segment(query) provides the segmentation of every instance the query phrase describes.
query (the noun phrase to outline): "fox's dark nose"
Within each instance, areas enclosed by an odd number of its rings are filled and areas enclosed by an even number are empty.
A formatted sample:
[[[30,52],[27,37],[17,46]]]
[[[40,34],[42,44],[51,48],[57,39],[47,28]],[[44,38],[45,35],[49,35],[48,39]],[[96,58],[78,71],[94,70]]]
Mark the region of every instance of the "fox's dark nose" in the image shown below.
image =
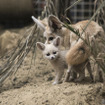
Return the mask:
[[[55,57],[51,57],[51,60],[55,59],[53,58]]]

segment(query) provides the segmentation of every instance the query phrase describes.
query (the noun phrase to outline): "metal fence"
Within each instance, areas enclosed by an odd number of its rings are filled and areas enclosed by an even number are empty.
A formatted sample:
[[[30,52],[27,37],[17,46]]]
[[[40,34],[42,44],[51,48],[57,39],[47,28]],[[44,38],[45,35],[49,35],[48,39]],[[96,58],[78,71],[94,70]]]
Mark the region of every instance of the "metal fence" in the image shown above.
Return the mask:
[[[91,19],[89,18],[93,15],[94,9],[94,0],[85,0],[83,1],[82,1],[72,8],[70,9],[71,19],[73,23],[74,21],[74,23],[81,20]],[[75,0],[71,0],[71,4],[69,5],[71,5],[75,2],[77,1]]]
[[[69,18],[71,19],[72,23],[74,23],[81,20],[91,19],[89,18],[93,15],[94,9],[94,0],[86,0],[82,1],[78,4],[76,5],[72,8],[71,8],[69,12],[70,12],[70,16],[69,14],[70,17]],[[43,9],[45,4],[46,4],[45,0],[34,0],[35,15],[40,16],[41,12]],[[71,0],[70,2],[70,6],[71,5],[78,0]]]

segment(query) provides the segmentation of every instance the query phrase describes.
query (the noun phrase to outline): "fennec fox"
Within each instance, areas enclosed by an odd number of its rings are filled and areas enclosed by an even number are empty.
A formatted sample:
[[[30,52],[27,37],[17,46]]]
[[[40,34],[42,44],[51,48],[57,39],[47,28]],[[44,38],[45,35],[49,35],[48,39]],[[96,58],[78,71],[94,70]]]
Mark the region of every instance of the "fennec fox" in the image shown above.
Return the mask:
[[[57,84],[61,82],[61,79],[64,73],[64,70],[67,69],[67,64],[65,59],[66,54],[68,52],[68,50],[62,51],[59,49],[59,45],[60,45],[60,37],[58,37],[53,41],[53,43],[50,44],[44,44],[40,42],[37,42],[37,44],[36,44],[39,49],[42,50],[44,57],[48,59],[54,68],[56,73],[56,77],[55,77],[55,80],[53,84]],[[80,64],[80,65],[70,65],[73,70],[73,72],[72,71],[69,71],[69,73],[66,75],[70,77],[67,77],[68,80],[65,81],[71,81],[71,80],[75,80],[76,82],[79,82],[82,81],[84,78],[85,77],[85,66],[88,68],[91,65],[87,64],[88,61],[85,61],[85,62]],[[90,67],[89,70],[88,69],[90,76],[93,79],[92,73]],[[77,73],[79,73],[79,78],[78,79],[76,75]],[[72,74],[71,76],[68,75],[70,72]],[[74,75],[74,73],[73,72],[75,72],[75,79],[74,76],[72,76],[72,75]],[[86,65],[84,66],[84,65]],[[90,71],[89,71],[90,70]],[[76,78],[77,78],[77,79]]]
[[[79,37],[74,33],[68,29],[64,27],[63,28],[63,24],[56,16],[50,15],[47,20],[46,23],[47,25],[46,26],[39,21],[37,19],[37,23],[35,17],[33,17],[34,23],[35,21],[38,25],[43,31],[43,36],[46,37],[46,42],[44,43],[52,43],[53,40],[58,36],[62,37],[62,44],[66,49],[70,49],[72,47],[74,47],[74,46],[78,41]],[[105,34],[101,26],[99,26],[96,22],[92,21],[91,22],[88,26],[84,33],[83,33],[82,37],[86,37],[85,36],[88,32],[89,37],[93,36],[94,37],[96,38],[97,35],[97,39],[100,35],[105,37],[105,35],[103,34]],[[79,30],[80,34],[82,32],[84,27],[86,26],[89,21],[90,20],[83,20],[85,21],[81,21],[75,24],[71,24],[69,25],[75,29]],[[85,61],[89,59],[90,56],[89,57],[88,55],[86,59],[85,57]],[[83,57],[81,55],[81,59],[84,59]],[[76,62],[80,62],[78,61],[76,60]],[[98,79],[101,81],[103,80]],[[93,48],[95,47],[93,46],[92,46]],[[76,47],[77,49],[75,50],[79,49]],[[83,63],[82,61],[81,63]],[[99,33],[101,34],[98,34]],[[78,54],[77,55],[78,57]],[[101,76],[100,77],[101,79]]]
[[[36,44],[38,48],[42,51],[44,57],[49,60],[53,67],[54,67],[56,75],[55,80],[53,83],[54,84],[59,84],[61,81],[61,79],[64,73],[64,69],[67,69],[67,65],[65,59],[65,53],[66,55],[67,51],[60,51],[59,49],[60,41],[60,37],[58,37],[52,42],[54,43],[48,44],[44,44],[40,42],[37,42]]]

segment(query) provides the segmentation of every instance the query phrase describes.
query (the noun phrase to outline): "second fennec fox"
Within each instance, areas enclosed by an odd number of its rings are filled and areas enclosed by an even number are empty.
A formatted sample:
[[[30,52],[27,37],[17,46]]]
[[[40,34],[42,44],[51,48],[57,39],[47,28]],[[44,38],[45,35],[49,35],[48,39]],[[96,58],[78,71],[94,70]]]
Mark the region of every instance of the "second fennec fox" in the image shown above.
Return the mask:
[[[60,37],[58,37],[50,44],[44,44],[40,42],[36,42],[38,43],[36,44],[39,49],[43,52],[44,57],[48,59],[54,68],[56,73],[56,75],[55,80],[53,84],[57,84],[61,82],[61,79],[64,73],[64,70],[68,68],[66,67],[69,65],[67,65],[65,57],[68,51],[67,50],[63,51],[62,52],[59,48],[60,42]],[[79,73],[79,76],[76,80],[76,77],[74,78],[70,77],[69,76],[67,80],[74,79],[75,79],[75,81],[82,81],[84,79],[85,75],[85,69],[84,65],[86,65],[87,68],[89,64],[86,63],[89,61],[85,61],[85,62],[79,65],[74,65],[72,66],[71,64],[71,67],[76,74]],[[90,68],[88,71],[91,77],[92,77],[92,73]]]

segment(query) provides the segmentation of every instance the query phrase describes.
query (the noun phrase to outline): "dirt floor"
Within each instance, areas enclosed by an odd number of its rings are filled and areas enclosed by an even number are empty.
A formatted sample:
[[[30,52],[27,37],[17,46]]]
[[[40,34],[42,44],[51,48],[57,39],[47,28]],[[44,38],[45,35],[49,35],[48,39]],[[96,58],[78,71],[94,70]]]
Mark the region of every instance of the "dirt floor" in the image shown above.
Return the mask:
[[[38,49],[37,51],[37,56],[35,62],[32,59],[32,50],[25,59],[21,66],[17,72],[17,73],[8,78],[2,85],[0,88],[0,105],[105,105],[105,101],[101,94],[100,95],[102,88],[103,84],[99,82],[93,83],[91,83],[89,78],[88,73],[86,79],[82,82],[81,83],[65,82],[62,83],[57,85],[52,85],[54,78],[55,75],[54,70],[48,61],[44,59],[40,51]],[[21,37],[21,33],[22,34],[26,31],[27,27],[21,29],[8,30],[12,32],[19,33]],[[31,61],[33,61],[32,63],[31,65]]]

